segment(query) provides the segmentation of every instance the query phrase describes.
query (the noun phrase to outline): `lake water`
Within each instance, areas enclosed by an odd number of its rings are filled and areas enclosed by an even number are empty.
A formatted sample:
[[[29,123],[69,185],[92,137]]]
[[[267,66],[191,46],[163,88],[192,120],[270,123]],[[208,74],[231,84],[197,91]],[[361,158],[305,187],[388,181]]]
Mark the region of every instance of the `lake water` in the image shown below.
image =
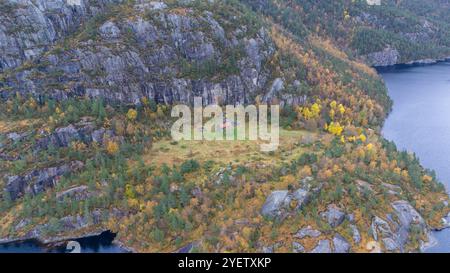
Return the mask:
[[[387,85],[390,97],[394,100],[393,110],[385,123],[383,130],[384,137],[395,142],[399,149],[415,152],[420,159],[423,166],[435,170],[439,179],[450,193],[450,62],[444,62],[434,65],[391,69],[380,72]],[[450,252],[450,229],[434,233],[438,241],[438,245],[427,250],[427,252]]]
[[[115,239],[115,234],[109,232],[105,232],[98,236],[92,236],[74,240],[80,244],[80,253],[123,253],[127,251],[118,246],[113,243],[114,237]],[[25,241],[17,242],[5,244],[0,244],[0,253],[69,253],[70,251],[66,249],[67,243],[63,243],[58,246],[54,246],[44,245],[39,242],[35,240],[27,240]]]

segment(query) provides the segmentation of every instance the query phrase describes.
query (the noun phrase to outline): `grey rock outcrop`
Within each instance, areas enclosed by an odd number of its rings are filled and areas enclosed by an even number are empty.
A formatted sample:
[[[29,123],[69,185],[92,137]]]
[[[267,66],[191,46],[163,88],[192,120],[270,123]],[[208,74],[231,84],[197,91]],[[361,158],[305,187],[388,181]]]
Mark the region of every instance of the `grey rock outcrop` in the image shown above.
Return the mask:
[[[310,225],[299,230],[294,236],[296,238],[302,239],[306,237],[316,238],[320,236],[322,234],[320,231],[313,229]]]
[[[273,218],[278,218],[282,219],[284,217],[288,214],[291,209],[296,211],[300,209],[311,200],[311,198],[319,192],[322,186],[320,185],[313,187],[310,180],[306,181],[308,182],[303,183],[302,187],[292,192],[285,190],[276,191],[272,192],[266,200],[261,210],[261,214],[266,217]]]
[[[87,199],[89,196],[88,186],[78,186],[78,187],[74,187],[56,194],[56,197],[58,201],[62,201],[66,198],[68,198],[71,200],[79,201]]]
[[[5,180],[6,180],[6,185],[4,189],[9,195],[12,200],[15,200],[20,197],[27,193],[34,195],[42,192],[49,188],[51,188],[55,186],[63,175],[76,171],[82,168],[84,166],[83,162],[75,161],[73,162],[56,167],[47,168],[45,169],[35,170],[25,175],[21,176],[7,176]]]
[[[263,246],[262,249],[262,253],[273,253],[274,251],[274,247],[272,246]]]
[[[105,137],[110,138],[114,137],[113,131],[102,128],[96,129],[93,123],[88,122],[86,123],[83,122],[75,125],[70,125],[66,127],[58,128],[51,134],[38,140],[37,144],[35,145],[34,150],[38,150],[47,149],[51,146],[58,148],[65,147],[69,147],[72,142],[76,141],[80,141],[86,144],[91,144],[89,143],[96,142],[102,144]]]
[[[406,245],[411,241],[411,236],[416,236],[411,231],[419,232],[427,237],[427,242],[421,242],[421,246],[434,239],[430,237],[430,232],[423,218],[408,201],[401,200],[400,201],[396,201],[391,204],[395,213],[395,219],[391,214],[386,214],[387,222],[376,215],[372,220],[371,231],[374,239],[377,241],[382,241],[385,249],[392,252],[404,252]]]
[[[280,78],[276,78],[273,82],[269,90],[264,99],[265,102],[269,103],[271,102],[273,98],[280,97],[276,95],[285,88],[284,85],[284,81]]]
[[[17,142],[22,140],[28,136],[30,134],[26,132],[22,133],[12,132],[6,135],[6,138],[14,142]]]
[[[31,223],[31,220],[27,218],[25,219],[21,219],[18,224],[13,228],[17,231],[22,229]]]
[[[382,186],[386,189],[388,194],[393,195],[399,195],[403,192],[402,191],[401,187],[387,183],[382,183]]]
[[[175,253],[190,253],[194,250],[199,246],[200,242],[191,242],[177,250]]]
[[[68,216],[60,219],[59,222],[60,225],[63,230],[74,230],[86,227],[89,225],[88,219],[79,215],[75,216]]]
[[[378,242],[378,238],[382,237],[383,238],[390,237],[394,236],[390,226],[389,225],[386,221],[377,216],[375,216],[372,220],[371,228],[371,232],[373,237]]]
[[[57,0],[48,1],[46,0],[4,0],[0,4],[0,73],[8,69],[16,68],[25,62],[34,60],[38,58],[59,40],[67,35],[76,31],[81,24],[101,11],[105,11],[109,3],[117,3],[121,1],[107,0],[96,1],[88,0],[73,1]]]
[[[38,97],[44,93],[52,98],[60,100],[80,96],[92,98],[100,97],[110,101],[138,104],[142,98],[148,98],[160,103],[170,104],[176,102],[192,103],[195,96],[201,96],[206,104],[220,101],[227,104],[240,104],[247,103],[257,96],[269,92],[271,86],[274,93],[284,87],[280,80],[271,79],[271,73],[265,62],[275,53],[275,46],[264,28],[252,33],[247,33],[252,26],[238,25],[224,33],[224,25],[229,22],[217,18],[208,11],[198,12],[186,7],[186,14],[170,12],[164,3],[135,1],[133,17],[109,18],[107,12],[105,18],[91,23],[85,37],[75,39],[70,35],[86,18],[95,13],[93,1],[81,1],[81,7],[68,7],[65,1],[51,1],[59,7],[49,8],[50,5],[41,0],[35,6],[31,0],[20,0],[27,9],[13,10],[31,18],[37,17],[37,26],[44,33],[37,32],[37,40],[29,45],[12,50],[11,54],[0,54],[6,57],[1,61],[3,69],[21,66],[24,60],[29,60],[30,64],[8,77],[0,87],[0,96],[9,97],[17,92],[27,95],[31,94]],[[51,47],[61,36],[65,36],[74,43],[71,48]],[[3,38],[0,31],[0,44],[14,45],[19,42],[6,35]],[[15,35],[16,39],[22,41],[33,40],[32,34],[20,33],[24,36]],[[101,11],[108,2],[121,2],[118,0],[105,0],[100,2],[95,10]],[[33,47],[33,57],[7,57],[12,55],[22,56]],[[24,28],[30,27],[29,22],[25,20],[15,24]],[[13,25],[7,25],[3,33],[11,31]],[[209,74],[214,71],[221,76],[212,78]],[[227,66],[220,66],[228,61],[232,62]],[[10,46],[5,46],[4,51],[10,50]],[[36,44],[46,44],[41,48]],[[39,78],[35,75],[47,75]],[[147,15],[150,8],[151,16]],[[72,15],[79,12],[80,16]]]
[[[310,253],[332,253],[331,245],[329,240],[320,240],[316,246]]]
[[[365,193],[367,192],[372,193],[374,192],[373,188],[371,184],[365,181],[358,179],[355,181],[358,189],[361,193]]]
[[[424,220],[420,214],[411,206],[411,204],[406,201],[396,201],[392,203],[392,207],[393,207],[399,220],[399,226],[397,231],[398,237],[398,242],[400,246],[404,246],[408,242],[410,235],[411,231],[414,227],[419,230],[426,234],[428,234],[427,226]]]
[[[21,158],[17,155],[14,156],[3,153],[0,153],[0,159],[7,161],[15,161],[20,159]]]
[[[356,225],[352,224],[351,226],[350,224],[350,228],[352,232],[352,238],[355,244],[359,244],[361,241],[361,236],[359,231]]]
[[[395,251],[400,249],[400,247],[398,243],[392,238],[383,238],[382,241],[384,246],[386,250],[391,251]]]
[[[333,238],[334,253],[347,253],[350,251],[351,247],[350,243],[344,238],[339,234],[336,234]]]
[[[400,53],[395,49],[388,47],[383,50],[384,51],[375,52],[368,54],[367,57],[370,64],[374,66],[390,66],[394,65],[398,63],[400,59]]]
[[[289,190],[285,190],[281,191],[276,191],[272,192],[268,198],[266,200],[262,208],[261,213],[263,216],[270,217],[274,217],[281,216],[282,212],[288,207],[290,202],[290,198],[288,198],[289,194]]]
[[[301,253],[305,252],[305,248],[301,244],[297,242],[293,242],[292,244],[292,248],[294,253]]]
[[[322,218],[326,220],[329,225],[334,228],[340,225],[345,219],[345,213],[340,210],[336,205],[332,204],[328,205],[328,206],[326,211],[320,214]]]
[[[53,233],[64,233],[71,232],[87,228],[94,225],[98,225],[102,220],[104,213],[100,210],[95,210],[87,215],[69,215],[53,221],[42,224],[36,226],[31,230],[23,237],[26,239],[38,239],[46,242],[46,235],[50,231]]]

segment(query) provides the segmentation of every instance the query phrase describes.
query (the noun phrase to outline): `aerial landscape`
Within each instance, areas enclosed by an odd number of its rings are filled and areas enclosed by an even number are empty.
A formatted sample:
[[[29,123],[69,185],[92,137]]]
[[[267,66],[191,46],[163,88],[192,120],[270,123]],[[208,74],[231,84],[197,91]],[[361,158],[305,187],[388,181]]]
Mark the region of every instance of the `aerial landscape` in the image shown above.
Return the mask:
[[[190,253],[387,253],[450,252],[450,0],[335,0],[15,0],[0,0],[0,252],[68,252],[68,242],[78,242],[83,252]],[[227,110],[245,108],[242,119]],[[184,134],[174,134],[175,125],[181,125]]]

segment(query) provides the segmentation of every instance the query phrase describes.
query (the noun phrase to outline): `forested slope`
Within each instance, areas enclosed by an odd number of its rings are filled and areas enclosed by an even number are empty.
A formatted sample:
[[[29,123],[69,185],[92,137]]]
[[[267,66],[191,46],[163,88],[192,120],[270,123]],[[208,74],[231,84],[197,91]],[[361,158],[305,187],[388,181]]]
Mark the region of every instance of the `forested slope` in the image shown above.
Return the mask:
[[[260,252],[366,252],[378,245],[382,251],[393,252],[419,251],[430,240],[430,229],[443,226],[442,218],[448,213],[448,196],[432,171],[423,169],[414,155],[399,151],[380,136],[380,128],[392,105],[381,78],[367,63],[371,54],[387,48],[402,61],[439,56],[446,53],[446,13],[430,13],[431,5],[385,2],[382,7],[371,7],[360,1],[115,1],[82,1],[77,6],[71,1],[22,1],[2,0],[0,14],[0,92],[2,99],[0,110],[0,173],[1,177],[0,236],[2,241],[29,238],[52,241],[110,230],[117,232],[120,243],[137,251],[159,251]],[[201,96],[207,103],[234,104],[280,104],[282,108],[280,148],[276,152],[261,153],[258,144],[250,141],[208,142],[174,141],[170,140],[171,106],[176,103],[192,103],[194,96]],[[403,33],[424,33],[423,20],[438,28],[428,33],[435,43],[411,42]],[[382,17],[376,14],[387,9],[395,15]],[[412,17],[413,12],[424,17]],[[442,2],[443,11],[448,3]]]

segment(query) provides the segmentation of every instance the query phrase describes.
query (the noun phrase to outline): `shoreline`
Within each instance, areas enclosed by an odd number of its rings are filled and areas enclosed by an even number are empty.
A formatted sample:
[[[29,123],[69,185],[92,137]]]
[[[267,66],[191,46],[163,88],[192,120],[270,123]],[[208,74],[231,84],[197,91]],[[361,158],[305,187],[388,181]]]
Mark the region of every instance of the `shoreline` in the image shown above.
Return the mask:
[[[371,66],[378,72],[383,72],[390,71],[398,69],[402,69],[412,67],[416,67],[433,65],[441,63],[450,62],[450,56],[438,59],[422,59],[408,62],[404,63],[397,63],[392,65],[378,66]]]
[[[15,238],[0,238],[0,245],[17,244],[24,243],[28,241],[34,241],[39,247],[46,248],[52,248],[59,247],[65,244],[70,241],[84,240],[96,237],[104,236],[106,233],[110,233],[114,235],[114,238],[111,243],[112,246],[116,246],[128,253],[134,253],[135,250],[127,246],[120,241],[115,240],[116,234],[109,230],[100,230],[98,231],[92,232],[77,236],[62,236],[50,238],[34,237],[27,237],[27,236]]]
[[[450,57],[439,59],[430,59],[414,61],[406,63],[401,63],[393,65],[385,66],[372,66],[377,72],[380,77],[382,77],[381,73],[385,73],[394,72],[404,69],[419,67],[431,66],[440,64],[445,63],[450,63]],[[441,219],[441,225],[437,226],[427,226],[430,232],[429,237],[430,241],[425,243],[420,247],[420,251],[425,254],[429,248],[430,249],[438,245],[440,243],[434,235],[434,234],[444,232],[450,229],[450,213],[442,218]],[[394,108],[394,103],[392,108],[387,115],[385,121],[384,119],[382,128],[384,127],[384,123],[388,118]],[[386,138],[383,133],[382,134],[383,129],[381,129],[381,135],[385,140]],[[450,192],[446,189],[446,194],[450,196]],[[386,82],[384,84],[387,89]]]

